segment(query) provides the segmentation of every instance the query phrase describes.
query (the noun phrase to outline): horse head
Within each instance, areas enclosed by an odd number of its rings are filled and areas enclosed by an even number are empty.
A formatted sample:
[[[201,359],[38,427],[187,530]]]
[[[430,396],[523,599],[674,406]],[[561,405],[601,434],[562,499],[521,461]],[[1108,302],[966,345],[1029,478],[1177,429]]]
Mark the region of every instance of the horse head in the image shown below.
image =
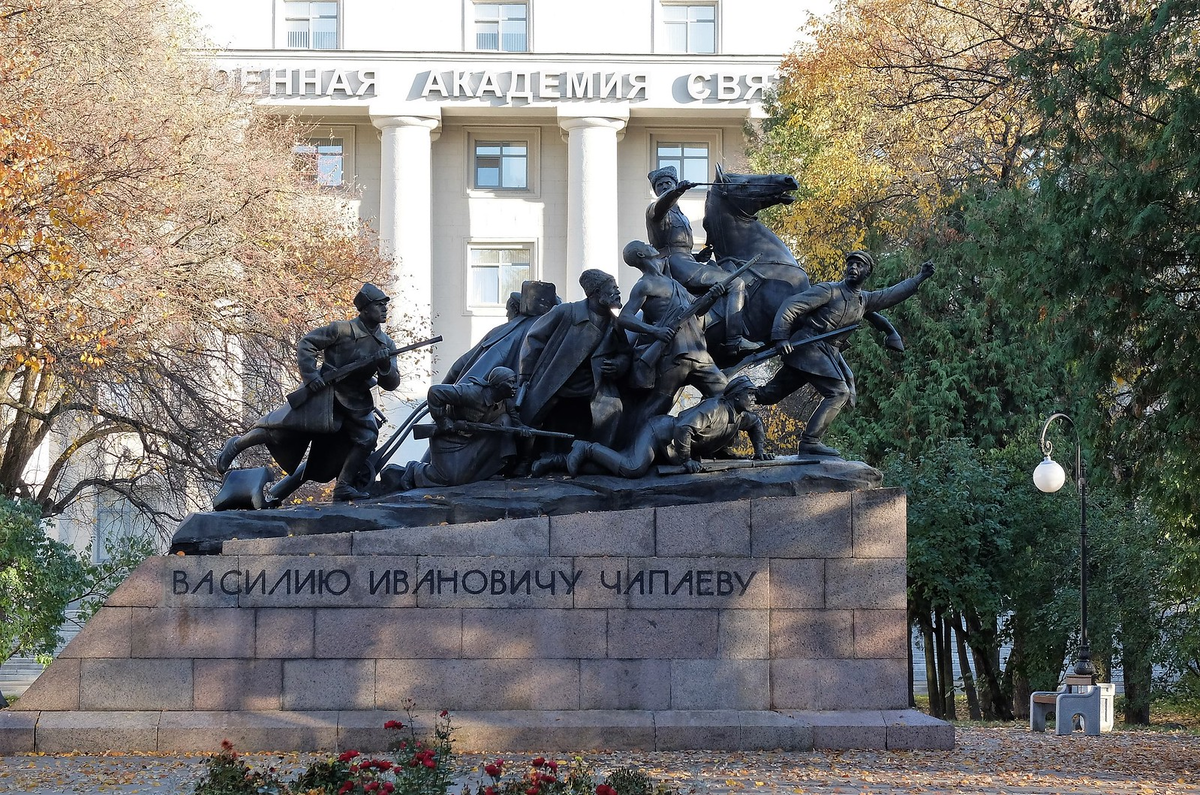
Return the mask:
[[[710,196],[714,196],[733,214],[745,217],[753,217],[762,209],[775,205],[792,203],[794,199],[792,192],[798,189],[798,184],[794,176],[783,174],[740,174],[726,171],[718,164],[716,168],[716,176],[709,192]]]

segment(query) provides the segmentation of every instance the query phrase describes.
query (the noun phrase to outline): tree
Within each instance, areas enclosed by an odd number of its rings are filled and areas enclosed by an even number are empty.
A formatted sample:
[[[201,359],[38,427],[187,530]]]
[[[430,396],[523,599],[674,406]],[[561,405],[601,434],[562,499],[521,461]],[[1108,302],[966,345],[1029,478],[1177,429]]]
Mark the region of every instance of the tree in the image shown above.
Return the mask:
[[[0,664],[16,655],[51,655],[60,641],[59,631],[64,622],[67,607],[76,596],[75,590],[84,579],[85,568],[70,548],[49,538],[42,529],[40,512],[35,504],[0,498]]]
[[[888,465],[889,480],[910,488],[910,578],[913,619],[927,636],[932,690],[941,694],[954,632],[967,639],[984,689],[980,707],[1021,712],[1030,688],[1054,685],[1077,626],[1078,594],[1069,504],[1029,494],[1028,471],[1039,455],[1028,434],[1052,408],[1067,408],[1097,445],[1092,492],[1103,563],[1091,572],[1097,599],[1089,627],[1102,665],[1121,663],[1134,693],[1126,717],[1145,721],[1150,666],[1145,654],[1165,603],[1164,561],[1181,547],[1168,528],[1192,523],[1185,483],[1193,465],[1190,370],[1196,339],[1193,321],[1196,172],[1195,5],[961,0],[848,0],[785,64],[771,117],[756,140],[757,167],[796,174],[802,186],[795,204],[778,210],[773,222],[824,279],[846,250],[866,245],[882,255],[875,280],[889,284],[928,256],[940,263],[938,278],[894,313],[909,345],[903,359],[890,355],[869,335],[859,334],[849,357],[858,377],[859,407],[841,418],[833,432],[839,446]],[[1166,450],[1165,480],[1129,498],[1159,465],[1154,450]],[[1004,636],[1014,644],[1008,665],[1001,674],[997,646]],[[1173,627],[1187,627],[1188,609],[1175,602]],[[996,548],[1003,551],[1004,569],[991,567]],[[1002,480],[998,488],[982,475],[990,470]],[[954,524],[961,538],[942,532]]]
[[[1045,125],[1038,190],[1032,203],[1021,207],[1020,217],[1034,217],[1043,232],[1032,239],[1007,226],[1003,237],[1009,246],[1026,254],[1027,269],[1013,288],[1046,307],[1046,322],[1073,357],[1106,411],[1089,418],[1087,433],[1101,443],[1110,467],[1127,493],[1143,495],[1175,523],[1194,528],[1200,498],[1193,486],[1200,474],[1200,388],[1192,374],[1200,365],[1200,270],[1196,269],[1200,246],[1200,94],[1195,78],[1200,62],[1195,33],[1200,26],[1200,6],[1192,1],[1100,0],[1083,7],[1060,0],[1034,2],[1037,12],[1059,20],[1051,35],[1023,50],[1012,64],[1025,81]]]
[[[279,400],[282,385],[292,385],[294,340],[312,326],[346,315],[351,297],[365,279],[379,280],[389,269],[370,234],[353,218],[344,197],[317,189],[292,150],[302,128],[266,115],[247,97],[214,87],[213,74],[188,54],[203,46],[180,2],[155,0],[0,0],[0,291],[0,493],[36,501],[46,516],[60,515],[107,492],[129,501],[164,528],[204,503],[217,475],[211,463],[222,441]],[[35,453],[48,447],[52,456],[45,467],[31,468]]]

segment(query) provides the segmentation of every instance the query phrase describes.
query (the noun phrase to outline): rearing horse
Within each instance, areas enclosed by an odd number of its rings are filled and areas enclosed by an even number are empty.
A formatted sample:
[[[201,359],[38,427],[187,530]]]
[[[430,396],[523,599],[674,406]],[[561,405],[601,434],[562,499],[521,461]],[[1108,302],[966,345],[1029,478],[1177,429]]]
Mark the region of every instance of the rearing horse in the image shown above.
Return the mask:
[[[756,217],[763,208],[795,201],[791,193],[799,187],[794,177],[782,174],[755,175],[726,172],[717,164],[715,178],[706,197],[703,225],[718,262],[726,270],[733,271],[743,262],[758,254],[759,259],[743,277],[748,287],[743,311],[746,338],[765,346],[771,344],[771,329],[779,308],[789,297],[810,287],[808,275],[782,240]],[[718,366],[724,368],[737,363],[738,359],[726,355],[721,344],[724,339],[722,305],[719,301],[706,322],[706,342]],[[888,319],[878,312],[869,312],[862,319],[887,335],[886,346],[903,351],[903,340]]]
[[[781,174],[759,175],[726,172],[717,164],[715,180],[710,187],[706,198],[703,225],[719,263],[730,272],[742,262],[758,254],[759,259],[743,277],[747,284],[747,296],[743,311],[747,338],[765,345],[770,344],[771,327],[779,306],[792,295],[809,287],[808,275],[787,246],[756,216],[760,210],[774,205],[791,203],[798,184],[793,176]],[[736,359],[724,357],[721,344],[724,338],[723,323],[718,322],[707,326],[708,348],[721,367],[736,363]],[[719,315],[713,321],[723,320]]]

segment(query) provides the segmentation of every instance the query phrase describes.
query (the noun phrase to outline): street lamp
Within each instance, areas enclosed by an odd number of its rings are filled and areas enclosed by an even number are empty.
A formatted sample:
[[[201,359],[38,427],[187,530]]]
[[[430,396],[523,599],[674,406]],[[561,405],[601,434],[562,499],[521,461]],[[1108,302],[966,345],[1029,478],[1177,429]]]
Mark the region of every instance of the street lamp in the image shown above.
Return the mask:
[[[1087,595],[1088,573],[1087,550],[1086,495],[1086,481],[1084,473],[1078,430],[1072,419],[1066,414],[1059,412],[1051,415],[1042,427],[1040,444],[1044,459],[1034,470],[1033,479],[1036,487],[1042,492],[1051,493],[1058,491],[1065,483],[1065,473],[1062,467],[1051,458],[1052,445],[1045,438],[1051,422],[1062,420],[1069,424],[1075,436],[1075,475],[1080,503],[1080,554],[1081,562],[1080,585],[1081,613],[1081,631],[1078,658],[1074,668],[1075,675],[1095,677],[1095,668],[1092,662],[1087,631]]]

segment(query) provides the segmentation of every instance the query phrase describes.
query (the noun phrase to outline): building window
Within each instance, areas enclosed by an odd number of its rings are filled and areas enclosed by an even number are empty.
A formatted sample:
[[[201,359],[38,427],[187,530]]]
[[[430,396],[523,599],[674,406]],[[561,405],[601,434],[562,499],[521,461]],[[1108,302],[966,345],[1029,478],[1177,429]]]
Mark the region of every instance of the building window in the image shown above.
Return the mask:
[[[492,200],[537,198],[540,192],[539,172],[540,129],[535,127],[488,126],[490,127],[467,127],[466,145],[463,150],[465,178],[463,184],[465,195],[471,198]]]
[[[469,251],[469,305],[474,306],[503,306],[512,292],[519,292],[523,281],[531,278],[531,259],[532,247],[528,245],[513,245],[504,247],[471,247]]]
[[[475,48],[479,50],[510,52],[528,52],[528,11],[526,3],[494,3],[476,2],[475,7]]]
[[[338,2],[324,2],[304,0],[285,0],[283,4],[287,47],[299,49],[338,49]]]
[[[295,147],[294,151],[301,163],[301,169],[312,177],[313,181],[323,187],[339,187],[344,185],[344,141],[340,138],[328,138],[326,139],[311,139]]]
[[[677,53],[710,54],[716,52],[716,6],[712,4],[671,4],[663,4],[663,20],[666,37],[666,52]]]
[[[475,142],[474,167],[475,180],[474,187],[480,189],[524,190],[528,188],[528,145],[525,141],[503,142],[481,142]]]
[[[297,159],[300,170],[307,174],[319,186],[333,188],[343,187],[353,182],[353,154],[354,132],[353,127],[344,126],[320,128],[306,139],[294,147],[293,151]]]
[[[663,141],[656,144],[656,169],[668,166],[674,166],[680,179],[700,183],[709,182],[709,144],[705,142],[677,142]]]

